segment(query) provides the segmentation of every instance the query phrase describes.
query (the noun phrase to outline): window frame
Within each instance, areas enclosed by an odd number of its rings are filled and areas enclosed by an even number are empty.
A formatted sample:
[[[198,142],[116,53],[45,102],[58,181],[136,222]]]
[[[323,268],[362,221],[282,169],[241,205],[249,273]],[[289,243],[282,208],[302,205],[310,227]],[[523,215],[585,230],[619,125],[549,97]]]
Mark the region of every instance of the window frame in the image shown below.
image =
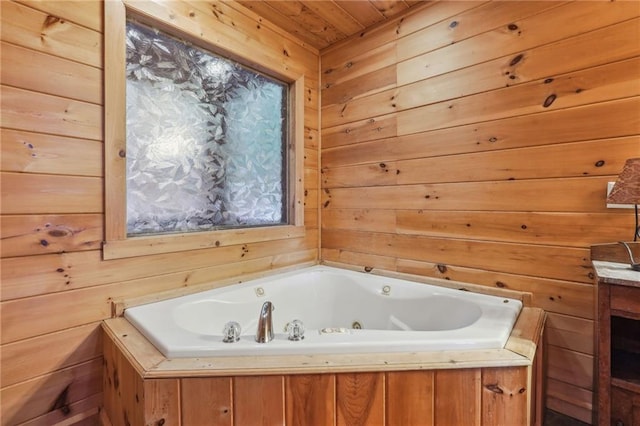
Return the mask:
[[[178,11],[169,13],[164,9],[149,3],[123,0],[104,1],[104,91],[105,197],[105,239],[102,252],[104,260],[174,252],[301,237],[305,233],[304,218],[304,76],[286,69],[278,71],[267,63],[260,63],[250,59],[248,53],[233,52],[223,47],[219,39],[215,37],[215,29],[204,30],[185,17],[180,17]],[[288,186],[288,210],[289,224],[169,234],[127,236],[126,185],[126,57],[125,44],[127,15],[144,24],[159,29],[195,45],[255,69],[289,84],[289,107]]]

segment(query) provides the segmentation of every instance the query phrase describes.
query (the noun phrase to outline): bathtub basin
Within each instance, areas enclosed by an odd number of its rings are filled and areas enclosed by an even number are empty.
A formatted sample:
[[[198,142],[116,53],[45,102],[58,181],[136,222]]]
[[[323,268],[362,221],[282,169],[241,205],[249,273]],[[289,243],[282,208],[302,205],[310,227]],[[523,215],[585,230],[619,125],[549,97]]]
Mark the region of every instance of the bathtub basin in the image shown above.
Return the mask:
[[[167,358],[258,355],[439,351],[449,350],[496,349],[504,347],[522,306],[519,300],[486,295],[325,266],[315,266],[220,288],[125,309],[125,317]],[[275,338],[268,343],[256,343],[255,336],[259,311],[264,301],[271,301],[274,306],[272,316]],[[242,329],[240,340],[234,343],[223,343],[223,328],[228,321],[238,322]],[[303,321],[306,330],[301,341],[290,341],[285,326],[293,320]]]

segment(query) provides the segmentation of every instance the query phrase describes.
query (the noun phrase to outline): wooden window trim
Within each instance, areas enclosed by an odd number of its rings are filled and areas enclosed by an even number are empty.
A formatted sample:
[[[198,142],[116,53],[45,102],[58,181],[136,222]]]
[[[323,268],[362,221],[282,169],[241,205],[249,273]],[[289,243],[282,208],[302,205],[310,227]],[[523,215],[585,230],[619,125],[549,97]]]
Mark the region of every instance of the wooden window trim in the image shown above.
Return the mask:
[[[105,239],[103,246],[103,256],[104,260],[173,252],[300,237],[305,234],[304,221],[304,76],[287,71],[275,71],[266,63],[260,63],[250,60],[250,52],[231,52],[225,49],[213,35],[193,25],[188,16],[179,16],[177,11],[170,11],[168,6],[128,0],[110,0],[104,2],[105,44],[104,60],[105,112]],[[290,127],[289,158],[290,177],[289,188],[289,225],[217,230],[202,232],[127,237],[126,220],[126,77],[125,28],[127,15],[133,16],[139,21],[179,36],[196,45],[248,65],[291,84],[290,97],[292,116]]]

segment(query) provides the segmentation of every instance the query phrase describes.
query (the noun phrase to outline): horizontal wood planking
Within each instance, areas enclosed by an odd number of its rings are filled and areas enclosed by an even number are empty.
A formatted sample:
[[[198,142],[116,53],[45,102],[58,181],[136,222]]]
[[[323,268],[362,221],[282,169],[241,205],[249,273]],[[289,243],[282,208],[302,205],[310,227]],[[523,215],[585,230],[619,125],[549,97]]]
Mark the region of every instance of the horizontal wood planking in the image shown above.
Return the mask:
[[[101,357],[93,360],[82,363],[7,387],[3,387],[0,393],[3,403],[0,409],[3,424],[19,425],[36,416],[55,410],[63,411],[65,406],[102,392],[102,382],[101,378],[102,362]],[[25,404],[29,406],[29,410],[25,410]]]
[[[403,61],[410,58],[451,45],[456,44],[485,32],[504,28],[505,22],[514,22],[537,15],[547,10],[558,7],[563,2],[547,2],[523,1],[516,12],[509,4],[495,3],[488,3],[455,15],[448,19],[429,26],[399,39],[397,43],[398,55],[398,61]]]
[[[411,235],[372,233],[344,230],[332,230],[324,229],[322,248],[346,250],[400,258],[410,260],[427,261],[495,271],[586,283],[591,283],[593,274],[589,259],[588,249],[561,247],[479,241],[433,238]],[[544,271],[539,267],[540,262],[545,265]]]
[[[0,174],[3,184],[1,214],[70,213],[99,213],[103,211],[103,178],[53,175],[42,175],[4,172]],[[26,192],[24,188],[31,188],[32,192]]]
[[[85,0],[72,0],[56,1],[52,2],[47,0],[18,0],[18,3],[32,7],[53,16],[64,16],[64,19],[99,32],[103,31],[102,2],[98,0],[89,1]]]
[[[532,292],[532,303],[549,311],[555,321],[548,325],[551,365],[545,376],[555,385],[547,399],[555,408],[580,418],[590,417],[592,405],[585,403],[592,395],[588,377],[593,375],[593,337],[594,295],[588,248],[592,244],[625,239],[634,219],[630,211],[605,209],[605,182],[615,180],[625,160],[640,154],[639,47],[630,41],[638,37],[640,8],[635,5],[590,4],[585,9],[576,3],[553,2],[519,9],[508,3],[477,4],[459,10],[403,32],[405,22],[386,25],[336,49],[326,49],[322,59],[322,259],[366,267],[400,271]],[[543,247],[552,247],[568,257],[557,263],[545,256]],[[520,249],[528,253],[526,262],[509,264],[521,256]],[[561,21],[570,22],[579,18],[582,22],[559,27]],[[496,254],[505,243],[510,247],[502,254]],[[411,15],[429,12],[433,5]]]
[[[617,175],[624,165],[622,158],[631,158],[637,154],[640,143],[640,136],[547,146],[542,146],[456,155],[448,160],[446,164],[436,157],[373,163],[363,165],[334,168],[326,166],[322,168],[322,183],[326,188],[360,186],[389,185],[447,182],[468,182],[498,180],[525,179]],[[520,160],[526,158],[526,162]]]
[[[102,404],[103,396],[102,392],[70,404],[54,411],[50,411],[42,415],[23,423],[24,426],[39,426],[55,424],[60,425],[89,426],[93,426],[100,423],[100,408]]]
[[[593,321],[583,318],[574,317],[552,313],[556,317],[562,317],[568,320],[566,325],[562,328],[558,328],[554,325],[548,324],[545,333],[549,344],[589,355],[595,355],[594,346],[594,339],[590,340],[584,337],[590,335],[594,326]]]
[[[1,60],[1,75],[3,84],[20,88],[26,88],[40,92],[97,104],[102,104],[102,71],[98,68],[67,60],[59,57],[3,42],[1,47],[3,54]]]
[[[207,288],[217,287],[242,281],[242,276],[281,267],[313,261],[317,255],[316,250],[310,247],[307,251],[280,254],[248,261],[226,264],[216,267],[212,267],[147,277],[119,283],[97,285],[18,299],[9,300],[2,302],[2,343],[7,343],[86,324],[111,317],[111,300],[121,300],[169,290],[202,284],[208,284]],[[56,318],[55,322],[51,321],[51,317]]]
[[[340,43],[335,44],[321,52],[322,59],[321,70],[323,75],[330,74],[326,71],[334,72],[344,68],[352,68],[347,66],[355,58],[364,52],[368,52],[385,44],[392,43],[397,39],[406,36],[464,11],[480,6],[483,2],[465,1],[459,2],[439,2],[431,4],[427,4],[420,8],[416,8],[407,15],[390,20],[382,24],[365,30]]]
[[[438,156],[457,153],[474,152],[589,140],[623,136],[637,135],[640,130],[640,119],[635,112],[640,108],[640,97],[607,102],[580,107],[509,118],[406,135],[399,136],[397,132],[397,115],[393,114],[323,130],[323,166],[329,166],[340,160],[341,165],[382,160],[415,158],[419,156]],[[605,120],[591,120],[594,116]],[[389,152],[384,153],[385,144]]]
[[[9,1],[2,1],[2,26],[0,34],[3,41],[15,44],[38,51],[47,53],[95,67],[102,67],[102,38],[101,33],[65,20],[63,16],[57,16],[35,9],[37,6],[36,1],[28,6]],[[96,8],[94,3],[94,12],[101,9]]]
[[[393,89],[345,103],[323,108],[322,123],[323,127],[333,127],[375,116],[380,116],[398,112],[398,131],[400,135],[509,117],[590,104],[615,99],[637,96],[640,90],[630,70],[640,71],[640,59],[634,58],[557,76],[535,80],[529,82],[485,92],[471,89],[471,93],[458,94],[440,90],[425,80],[421,87],[405,86],[397,89]]]
[[[93,250],[100,249],[103,238],[103,219],[101,214],[74,214],[72,215],[6,215],[2,217],[2,232],[0,252],[0,258],[31,255]]]
[[[167,258],[152,256],[124,261],[104,262],[100,251],[103,229],[102,33],[102,1],[60,2],[28,0],[16,2],[2,1],[2,165],[2,253],[1,268],[3,337],[2,370],[3,421],[10,418],[26,424],[95,424],[103,393],[93,393],[92,386],[74,378],[73,371],[86,372],[88,380],[101,390],[100,371],[82,369],[89,363],[101,363],[101,351],[95,348],[100,320],[111,316],[111,300],[187,287],[228,284],[281,267],[315,262],[318,258],[318,162],[319,132],[318,53],[266,23],[261,26],[253,14],[243,15],[237,4],[215,2],[211,4],[225,15],[215,26],[219,34],[224,33],[233,40],[258,39],[254,45],[283,58],[283,70],[298,70],[305,75],[305,184],[307,211],[305,216],[306,236],[292,240],[235,246],[215,251],[196,251]],[[216,19],[205,4],[197,4],[196,15]],[[60,407],[50,408],[58,396],[63,396]],[[73,381],[68,395],[62,391]]]
[[[523,20],[511,22],[505,21],[503,26],[491,31],[480,34],[463,41],[420,55],[399,63],[399,74],[410,73],[417,79],[422,79],[480,63],[502,56],[516,54],[521,51],[578,35],[633,18],[638,16],[637,5],[632,3],[613,5],[606,3],[569,3]],[[566,26],[566,20],[570,20],[572,24]]]
[[[330,229],[334,228],[376,232],[388,232],[439,237],[484,240],[488,239],[506,242],[524,242],[535,244],[583,247],[597,241],[608,242],[619,236],[619,229],[624,227],[633,228],[633,219],[622,210],[606,213],[580,213],[516,212],[478,211],[434,210],[346,209],[324,209],[322,213],[323,228]]]
[[[286,255],[297,252],[304,253],[314,248],[318,237],[317,231],[309,230],[304,238],[290,239],[259,243],[199,250],[188,252],[188,256],[173,253],[142,257],[135,264],[125,259],[102,261],[101,251],[83,251],[39,256],[15,257],[1,260],[2,294],[3,300],[7,300],[105,284],[127,281],[157,275],[171,274],[183,271],[191,271],[209,267],[233,265],[239,262]],[[185,279],[191,276],[191,272],[185,272]]]
[[[102,140],[102,107],[93,104],[6,86],[0,86],[0,94],[3,99],[1,110],[2,114],[1,126],[5,128],[72,137],[90,139],[98,141]]]
[[[55,136],[49,134],[28,132],[5,129],[0,129],[0,136],[3,142],[1,148],[1,167],[3,171],[65,175],[103,177],[103,155],[104,147],[101,141]]]
[[[615,176],[604,177],[570,178],[472,182],[375,186],[325,189],[322,194],[322,204],[324,208],[358,208],[407,209],[481,211],[545,211],[549,212],[606,213],[606,185],[608,181],[614,180]],[[546,194],[539,198],[538,194]]]
[[[11,344],[4,345],[0,357],[3,367],[1,374],[2,386],[8,386],[77,364],[83,363],[98,358],[102,355],[102,333],[99,322],[89,324],[19,341]],[[66,346],[57,344],[61,340],[66,342]],[[43,353],[42,348],[48,348]]]
[[[624,42],[635,36],[638,24],[637,18],[566,39],[562,39],[546,45],[538,46],[510,55],[497,57],[493,59],[447,73],[416,80],[414,70],[398,66],[398,84],[402,86],[421,88],[428,82],[434,91],[438,89],[453,97],[466,95],[560,75],[586,68],[606,64],[614,61],[628,59],[638,55],[638,45]],[[555,54],[559,49],[566,53],[563,61],[555,61]]]

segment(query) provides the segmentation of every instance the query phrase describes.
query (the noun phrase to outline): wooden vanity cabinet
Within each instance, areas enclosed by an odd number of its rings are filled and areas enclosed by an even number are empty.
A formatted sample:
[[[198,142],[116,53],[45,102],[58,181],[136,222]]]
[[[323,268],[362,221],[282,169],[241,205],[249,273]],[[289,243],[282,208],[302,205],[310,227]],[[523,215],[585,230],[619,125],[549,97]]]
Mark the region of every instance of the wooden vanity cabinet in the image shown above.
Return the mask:
[[[598,366],[598,426],[640,426],[640,272],[631,270],[629,264],[594,260],[593,264],[595,269],[598,289],[598,313],[597,330],[599,359]]]

